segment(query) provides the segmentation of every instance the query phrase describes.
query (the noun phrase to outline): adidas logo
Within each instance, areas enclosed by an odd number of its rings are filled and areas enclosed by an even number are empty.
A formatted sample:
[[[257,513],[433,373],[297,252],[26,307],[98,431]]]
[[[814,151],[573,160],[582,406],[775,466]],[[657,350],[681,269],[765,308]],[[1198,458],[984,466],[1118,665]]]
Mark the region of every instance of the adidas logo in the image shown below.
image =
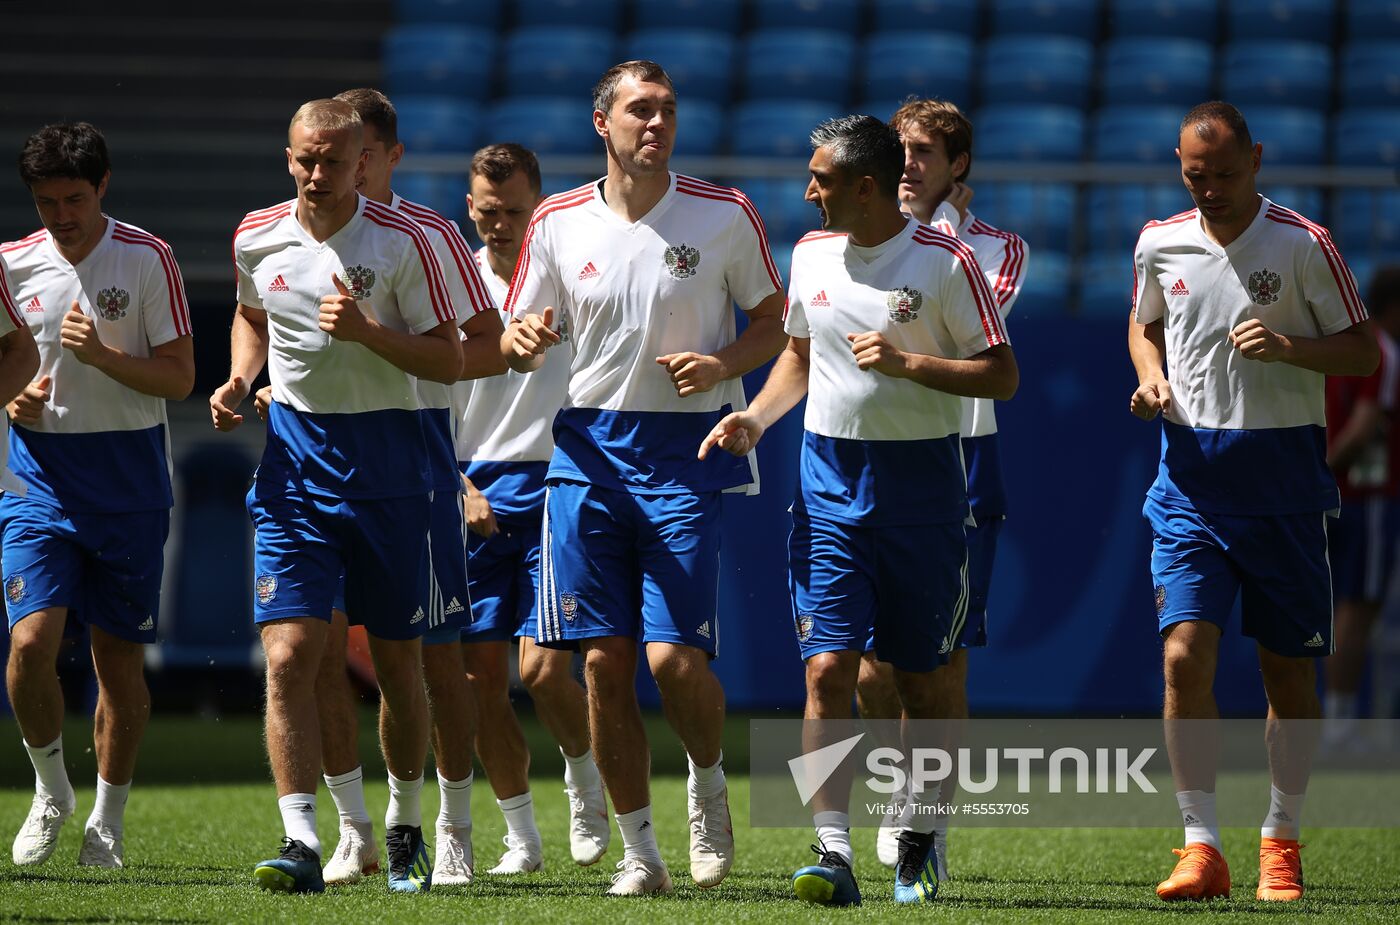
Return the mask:
[[[942,641],[939,649],[938,654],[942,655],[947,654],[951,651],[952,645],[949,637],[945,636]]]
[[[267,286],[267,291],[272,292],[289,292],[290,288],[284,279],[280,274]]]
[[[43,307],[39,299],[36,295],[30,302],[25,305],[25,313],[39,313],[43,311]]]
[[[1182,296],[1189,295],[1189,290],[1182,279],[1179,278],[1169,292],[1170,295],[1177,296]]]
[[[1188,813],[1184,815],[1183,820],[1184,824],[1188,826],[1196,825],[1200,824],[1200,820],[1192,814]]]
[[[579,274],[577,279],[582,280],[597,278],[601,275],[592,261],[589,261]]]
[[[813,307],[830,307],[830,302],[824,290],[821,290],[817,295],[813,297],[809,304]]]
[[[139,625],[138,630],[143,632],[153,630],[155,626],[153,616],[150,615]]]
[[[410,625],[420,623],[424,618],[425,615],[421,605],[409,620]]]
[[[1292,822],[1291,817],[1284,811],[1280,810],[1273,814],[1273,820],[1280,822]]]
[[[1326,644],[1322,638],[1319,631],[1309,640],[1304,643],[1304,646],[1309,647],[1322,647]]]
[[[445,614],[450,615],[457,613],[463,612],[464,608],[456,597],[453,597],[445,609]]]
[[[45,757],[51,758],[57,755],[61,752],[61,747],[55,747],[49,751]]]
[[[706,621],[697,628],[696,633],[703,638],[710,639],[711,637],[710,622]]]

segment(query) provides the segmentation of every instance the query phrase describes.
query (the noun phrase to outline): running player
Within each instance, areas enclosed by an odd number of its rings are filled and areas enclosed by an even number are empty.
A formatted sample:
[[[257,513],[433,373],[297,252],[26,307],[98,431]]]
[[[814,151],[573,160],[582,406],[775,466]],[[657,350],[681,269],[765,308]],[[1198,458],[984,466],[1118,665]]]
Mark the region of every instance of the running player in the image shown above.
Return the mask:
[[[781,346],[782,291],[757,212],[741,193],[668,172],[677,130],[676,98],[669,77],[655,62],[629,61],[608,69],[595,89],[593,121],[607,149],[607,177],[543,202],[530,224],[506,307],[513,317],[502,343],[513,369],[533,370],[561,337],[554,322],[566,319],[574,351],[567,403],[555,422],[546,504],[538,640],[548,646],[581,647],[585,655],[591,741],[624,841],[624,855],[610,893],[633,896],[672,889],[652,828],[647,744],[634,690],[637,661],[642,645],[670,721],[690,756],[689,801],[691,876],[701,888],[719,884],[733,864],[733,839],[722,763],[723,689],[708,663],[717,653],[720,492],[757,486],[747,461],[696,460],[693,449],[726,411],[745,404],[740,376],[769,359]],[[735,338],[734,302],[748,313],[749,326]]]
[[[428,629],[428,539],[431,475],[416,379],[455,383],[463,366],[456,316],[440,266],[419,223],[355,193],[356,176],[364,169],[363,125],[354,107],[341,101],[316,100],[301,106],[289,125],[288,167],[297,187],[297,199],[247,215],[234,237],[239,303],[233,322],[231,377],[209,400],[215,428],[228,431],[243,421],[236,409],[265,363],[270,365],[273,394],[266,449],[248,500],[256,531],[255,616],[268,657],[267,742],[286,834],[280,857],[257,865],[254,876],[263,888],[304,892],[324,889],[315,819],[315,794],[321,735],[315,700],[315,681],[326,644],[334,596],[344,576],[347,614],[365,623],[389,721],[380,730],[386,765],[397,781],[420,781],[426,758],[428,727],[420,638]],[[391,891],[426,891],[432,882],[415,788],[392,798],[386,820]]]
[[[997,229],[978,219],[969,208],[974,191],[965,183],[971,168],[973,132],[971,123],[955,104],[941,100],[921,99],[904,103],[890,121],[900,134],[905,151],[904,172],[900,182],[900,198],[907,212],[920,221],[955,235],[972,249],[992,291],[1001,317],[1005,320],[1024,282],[1028,248],[1018,235]],[[1002,476],[994,403],[990,398],[962,398],[961,443],[968,483],[969,500],[975,523],[967,527],[969,600],[966,619],[946,667],[936,673],[938,718],[957,723],[967,720],[967,649],[987,645],[986,610],[998,538],[1008,508]],[[873,650],[867,648],[858,682],[858,706],[866,719],[898,720],[900,705],[891,667],[875,658]],[[897,823],[888,818],[876,838],[880,862],[893,867],[897,859]],[[946,879],[947,814],[935,816],[936,853],[940,880]],[[949,774],[940,797],[943,804],[951,802],[957,774]]]
[[[896,129],[872,116],[850,116],[822,123],[813,132],[807,199],[820,209],[823,230],[805,235],[794,250],[786,324],[790,341],[749,411],[730,414],[704,439],[702,457],[715,445],[739,455],[750,451],[766,430],[807,395],[804,437],[790,548],[790,580],[799,645],[806,664],[806,720],[849,720],[865,645],[872,635],[878,659],[892,663],[900,705],[912,720],[942,717],[939,682],[965,618],[968,498],[958,438],[962,395],[1008,400],[1017,388],[1019,373],[991,290],[969,246],[903,214],[898,196],[905,154]],[[794,874],[794,891],[803,899],[837,905],[859,904],[849,832],[849,777],[813,797],[820,861]],[[937,893],[931,813],[912,811],[908,829],[899,834],[894,899],[900,903],[929,901]],[[912,794],[916,808],[938,802],[937,788]]]
[[[565,782],[570,805],[570,849],[577,864],[595,864],[607,850],[610,834],[606,800],[590,748],[586,697],[572,670],[572,652],[535,645],[540,539],[545,493],[545,474],[553,447],[551,425],[568,392],[570,349],[565,341],[552,350],[540,370],[463,384],[458,390],[458,455],[465,483],[473,622],[462,634],[463,649],[478,708],[478,752],[507,825],[506,851],[491,874],[528,873],[542,868],[542,848],[527,777],[531,758],[509,698],[508,660],[512,636],[519,641],[518,671],[534,702],[537,713],[554,736],[565,759]],[[530,219],[541,198],[541,175],[534,153],[516,144],[495,144],[479,150],[472,159],[468,210],[484,245],[476,255],[493,298],[503,305]]]
[[[1183,180],[1198,208],[1145,226],[1137,246],[1129,349],[1140,383],[1131,398],[1131,410],[1144,420],[1163,415],[1162,459],[1143,510],[1154,532],[1152,565],[1159,630],[1164,638],[1165,728],[1187,843],[1171,876],[1156,888],[1165,900],[1206,898],[1230,893],[1229,870],[1222,854],[1214,793],[1218,746],[1213,685],[1219,640],[1235,600],[1242,593],[1243,632],[1256,640],[1269,711],[1266,732],[1273,786],[1261,838],[1258,899],[1297,900],[1303,892],[1298,836],[1303,803],[1319,714],[1314,659],[1332,652],[1332,615],[1325,514],[1338,508],[1338,491],[1325,459],[1324,375],[1369,375],[1380,353],[1351,274],[1325,228],[1260,196],[1254,186],[1262,155],[1239,111],[1227,103],[1210,101],[1192,109],[1181,123],[1178,152]]]

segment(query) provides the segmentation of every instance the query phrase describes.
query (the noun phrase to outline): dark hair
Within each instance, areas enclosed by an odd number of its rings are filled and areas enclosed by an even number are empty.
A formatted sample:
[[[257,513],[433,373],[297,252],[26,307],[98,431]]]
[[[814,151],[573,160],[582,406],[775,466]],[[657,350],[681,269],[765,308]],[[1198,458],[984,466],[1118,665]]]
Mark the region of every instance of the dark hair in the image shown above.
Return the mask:
[[[1253,141],[1243,114],[1233,105],[1223,101],[1211,101],[1199,104],[1191,109],[1183,119],[1180,128],[1180,134],[1184,134],[1188,128],[1193,128],[1198,138],[1209,141],[1214,138],[1217,128],[1223,125],[1243,149],[1252,149]]]
[[[398,144],[397,124],[397,113],[390,99],[379,90],[371,88],[359,88],[340,92],[333,99],[349,104],[355,109],[364,125],[373,128],[386,148],[391,148]]]
[[[86,122],[47,125],[29,137],[24,144],[19,157],[19,173],[27,188],[45,180],[59,178],[82,179],[98,188],[110,170],[110,161],[104,137],[98,129]]]
[[[631,60],[614,65],[605,72],[595,86],[593,93],[594,110],[609,114],[615,99],[618,85],[624,77],[630,76],[641,82],[663,83],[674,92],[674,86],[669,76],[659,63],[647,60]]]
[[[931,137],[941,137],[950,166],[961,154],[968,154],[968,167],[954,179],[963,183],[970,173],[972,157],[973,127],[966,115],[952,102],[934,98],[921,99],[909,97],[891,117],[890,124],[902,135],[909,126],[915,126]]]
[[[473,155],[468,178],[480,176],[494,183],[503,183],[517,171],[523,172],[533,192],[538,195],[542,188],[541,172],[535,154],[521,145],[514,143],[498,143],[481,148]]]
[[[899,135],[891,125],[873,116],[865,115],[851,115],[824,121],[811,132],[810,141],[813,149],[827,147],[831,153],[833,164],[850,178],[872,176],[880,193],[896,196],[904,165],[904,150]]]
[[[1400,309],[1400,264],[1390,264],[1378,267],[1367,290],[1367,304],[1373,317]]]

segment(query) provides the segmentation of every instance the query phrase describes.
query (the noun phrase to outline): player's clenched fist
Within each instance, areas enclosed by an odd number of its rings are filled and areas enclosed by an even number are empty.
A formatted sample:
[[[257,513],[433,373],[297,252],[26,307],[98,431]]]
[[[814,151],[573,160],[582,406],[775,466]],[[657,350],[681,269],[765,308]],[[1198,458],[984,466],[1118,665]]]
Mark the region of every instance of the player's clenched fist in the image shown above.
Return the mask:
[[[905,376],[907,370],[906,355],[892,346],[880,332],[870,331],[862,333],[851,333],[847,335],[858,367],[863,370],[873,370],[892,377],[899,378]]]
[[[714,356],[692,352],[675,353],[655,358],[658,364],[665,367],[680,398],[712,390],[724,377],[722,365]]]
[[[1287,340],[1269,329],[1259,319],[1249,319],[1234,327],[1229,336],[1232,344],[1245,358],[1271,363],[1285,358],[1289,345]]]
[[[331,276],[337,293],[323,295],[319,307],[319,327],[333,338],[350,342],[362,341],[368,321],[360,310],[356,301],[336,273]]]
[[[224,432],[231,431],[243,422],[243,417],[236,413],[236,409],[247,396],[248,386],[241,377],[235,376],[215,391],[210,398],[211,417],[215,429]]]
[[[51,397],[52,376],[46,375],[27,385],[15,399],[10,402],[6,409],[11,419],[18,424],[29,425],[37,423],[45,405]]]
[[[542,315],[529,314],[511,323],[503,335],[506,348],[511,355],[523,359],[541,356],[552,346],[560,342],[561,336],[553,330],[554,318],[554,308],[550,306],[545,308]]]
[[[272,398],[272,389],[270,385],[263,387],[256,392],[254,396],[254,406],[259,419],[265,422],[268,420]]]
[[[749,411],[730,413],[718,422],[702,443],[696,457],[702,460],[706,458],[711,448],[717,446],[737,456],[743,456],[753,449],[765,431],[764,425]]]
[[[1144,420],[1152,420],[1158,413],[1169,414],[1172,409],[1171,387],[1166,379],[1154,379],[1143,383],[1135,390],[1130,401],[1130,409],[1133,414]]]
[[[79,302],[73,301],[70,309],[61,320],[60,341],[62,347],[72,352],[76,359],[85,364],[96,364],[105,348],[90,317],[82,313]]]

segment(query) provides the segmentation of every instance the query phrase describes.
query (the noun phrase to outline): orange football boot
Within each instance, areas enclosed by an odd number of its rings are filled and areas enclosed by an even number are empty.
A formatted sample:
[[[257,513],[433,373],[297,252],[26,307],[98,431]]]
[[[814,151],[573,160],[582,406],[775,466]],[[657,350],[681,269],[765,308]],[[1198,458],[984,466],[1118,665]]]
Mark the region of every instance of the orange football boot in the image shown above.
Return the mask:
[[[1260,874],[1257,891],[1257,899],[1263,901],[1293,901],[1301,899],[1303,892],[1303,884],[1300,851],[1302,847],[1297,840],[1262,837],[1260,848]]]
[[[1227,863],[1219,851],[1207,844],[1198,842],[1186,845],[1184,849],[1172,849],[1179,859],[1171,875],[1156,887],[1157,894],[1161,899],[1170,901],[1187,899],[1198,900],[1223,896],[1228,897],[1230,892],[1230,877]]]

